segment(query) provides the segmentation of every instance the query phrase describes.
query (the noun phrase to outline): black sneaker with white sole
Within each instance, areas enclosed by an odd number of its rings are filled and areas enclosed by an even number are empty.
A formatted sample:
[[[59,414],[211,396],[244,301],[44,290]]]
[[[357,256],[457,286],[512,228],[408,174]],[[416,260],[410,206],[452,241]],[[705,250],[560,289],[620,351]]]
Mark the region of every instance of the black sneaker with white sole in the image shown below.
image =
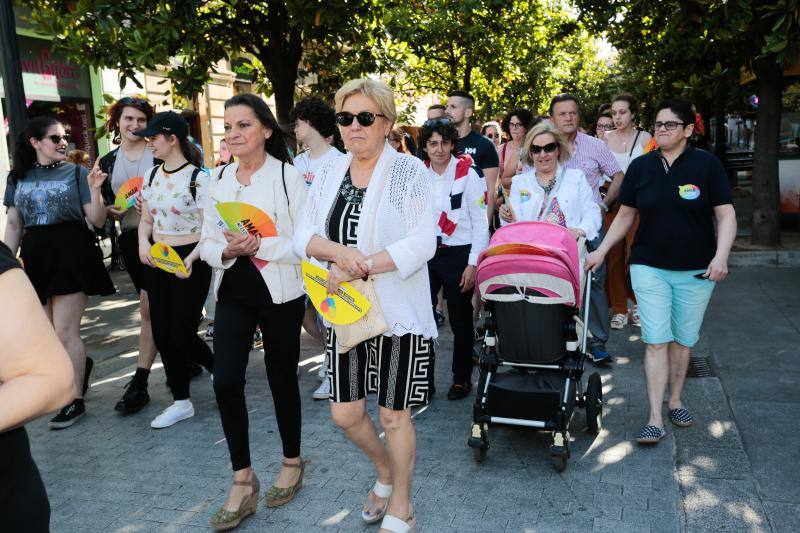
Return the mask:
[[[85,405],[83,399],[76,399],[62,409],[54,418],[49,421],[48,426],[51,429],[63,429],[69,427],[79,420],[85,413]]]

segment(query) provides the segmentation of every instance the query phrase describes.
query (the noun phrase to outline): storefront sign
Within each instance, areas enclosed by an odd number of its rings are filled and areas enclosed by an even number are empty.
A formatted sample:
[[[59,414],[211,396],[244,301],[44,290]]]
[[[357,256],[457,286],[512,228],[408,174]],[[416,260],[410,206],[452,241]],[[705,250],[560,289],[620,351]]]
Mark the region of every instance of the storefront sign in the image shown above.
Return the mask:
[[[236,76],[236,82],[252,83],[255,78],[255,69],[248,58],[237,58],[232,61],[231,67]]]

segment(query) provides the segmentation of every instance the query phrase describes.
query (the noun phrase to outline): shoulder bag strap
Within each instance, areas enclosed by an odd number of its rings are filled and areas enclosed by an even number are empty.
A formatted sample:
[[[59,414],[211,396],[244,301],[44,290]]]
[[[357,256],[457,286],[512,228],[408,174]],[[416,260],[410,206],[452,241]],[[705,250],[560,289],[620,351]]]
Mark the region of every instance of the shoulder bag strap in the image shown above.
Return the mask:
[[[203,170],[199,168],[195,168],[191,176],[189,184],[189,190],[193,200],[196,202],[197,177],[201,171]]]
[[[632,156],[632,154],[637,144],[637,142],[641,132],[641,130],[637,128],[637,132],[629,154],[629,161]]]
[[[151,187],[152,183],[160,165],[156,165],[152,170],[150,176],[149,175],[148,186]]]

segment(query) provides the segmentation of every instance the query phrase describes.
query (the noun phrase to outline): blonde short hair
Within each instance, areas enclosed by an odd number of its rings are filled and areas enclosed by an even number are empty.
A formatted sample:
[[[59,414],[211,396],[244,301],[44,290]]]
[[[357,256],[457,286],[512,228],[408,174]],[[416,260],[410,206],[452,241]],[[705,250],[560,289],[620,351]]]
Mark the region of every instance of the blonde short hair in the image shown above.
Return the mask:
[[[539,123],[530,129],[525,138],[521,149],[524,154],[525,162],[530,165],[534,164],[530,149],[532,143],[535,138],[543,134],[551,134],[554,138],[559,148],[559,155],[558,162],[562,164],[569,160],[572,156],[572,148],[558,129],[548,120]]]
[[[343,107],[344,101],[353,94],[360,93],[372,100],[378,107],[381,114],[385,115],[386,119],[391,122],[396,122],[397,116],[393,90],[384,82],[367,78],[351,80],[344,84],[336,93],[334,99],[336,113],[341,112]]]

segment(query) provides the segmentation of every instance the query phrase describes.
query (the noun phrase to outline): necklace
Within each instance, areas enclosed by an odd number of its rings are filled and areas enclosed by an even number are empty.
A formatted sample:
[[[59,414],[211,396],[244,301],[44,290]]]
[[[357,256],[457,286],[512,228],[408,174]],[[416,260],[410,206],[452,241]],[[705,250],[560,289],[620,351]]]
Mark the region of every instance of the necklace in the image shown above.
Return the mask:
[[[62,163],[62,161],[57,161],[51,164],[45,165],[40,164],[37,160],[34,164],[34,167],[37,168],[47,169],[51,169],[59,167]]]
[[[547,184],[543,185],[540,182],[539,185],[541,186],[545,193],[545,195],[549,195],[555,185],[556,181],[556,175],[553,175],[549,180]]]
[[[120,150],[122,154],[122,160],[123,168],[126,179],[141,176],[141,166],[143,161],[145,157],[145,153],[147,149],[143,150],[138,159],[132,161],[128,159],[123,149],[120,146]],[[133,170],[133,164],[135,164],[135,170]]]

